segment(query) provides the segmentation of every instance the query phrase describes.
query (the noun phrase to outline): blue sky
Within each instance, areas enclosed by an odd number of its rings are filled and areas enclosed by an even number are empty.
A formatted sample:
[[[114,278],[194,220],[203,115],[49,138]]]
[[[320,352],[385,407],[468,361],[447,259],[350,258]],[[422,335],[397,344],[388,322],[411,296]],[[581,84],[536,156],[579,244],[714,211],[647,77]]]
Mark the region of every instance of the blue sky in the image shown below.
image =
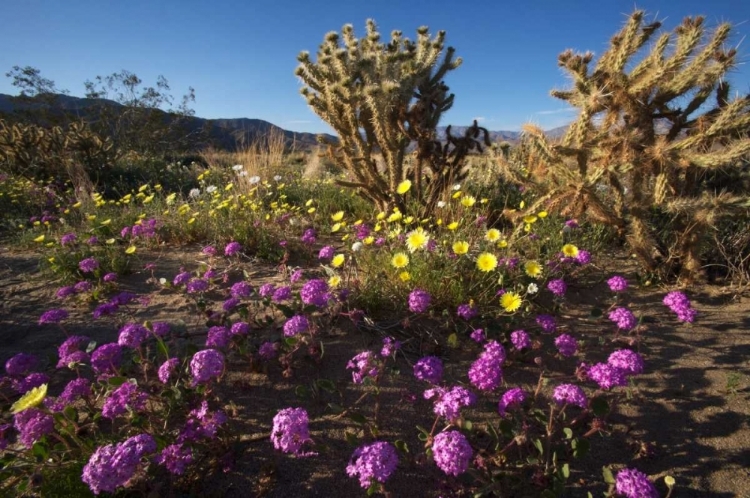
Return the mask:
[[[151,85],[161,73],[168,79],[175,96],[181,96],[190,85],[196,89],[195,115],[208,118],[260,118],[294,131],[322,132],[331,130],[308,108],[299,93],[300,83],[293,73],[298,52],[306,49],[314,55],[325,34],[351,22],[357,35],[362,35],[367,17],[375,19],[385,40],[395,28],[414,39],[417,26],[428,25],[432,34],[445,29],[448,45],[454,46],[465,62],[445,80],[456,96],[455,105],[440,124],[468,125],[474,117],[493,130],[517,130],[524,122],[533,122],[547,129],[568,123],[574,115],[562,102],[548,96],[550,89],[566,87],[568,81],[557,65],[557,55],[566,48],[602,54],[609,39],[636,7],[664,22],[665,28],[673,28],[684,16],[702,14],[711,28],[726,20],[736,25],[730,44],[739,47],[741,62],[749,61],[750,3],[736,0],[622,1],[618,0],[450,2],[419,0],[328,0],[316,3],[297,1],[195,1],[139,0],[113,1],[5,0],[2,4],[4,46],[0,53],[0,93],[17,94],[4,74],[15,65],[38,67],[43,75],[76,96],[83,96],[85,80],[127,69]],[[737,92],[750,92],[750,66],[742,63],[729,78]]]

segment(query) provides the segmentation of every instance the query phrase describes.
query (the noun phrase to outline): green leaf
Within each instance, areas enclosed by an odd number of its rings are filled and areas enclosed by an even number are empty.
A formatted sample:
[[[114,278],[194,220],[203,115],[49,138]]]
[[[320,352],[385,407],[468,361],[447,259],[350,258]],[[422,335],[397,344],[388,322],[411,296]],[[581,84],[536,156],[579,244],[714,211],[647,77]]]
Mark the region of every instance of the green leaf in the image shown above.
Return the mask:
[[[289,347],[292,347],[296,345],[298,341],[297,338],[293,337],[287,337],[283,339],[284,344]]]
[[[423,427],[419,425],[416,426],[416,427],[420,432],[421,433],[425,435],[429,435],[429,431]]]
[[[448,336],[447,340],[447,344],[449,347],[454,349],[458,347],[458,335],[455,333],[453,333]]]
[[[571,444],[573,449],[573,456],[576,458],[581,458],[585,456],[588,452],[590,448],[590,442],[586,439],[574,439]]]
[[[276,304],[276,308],[281,311],[283,315],[287,318],[291,318],[295,315],[295,311],[290,307],[286,305],[278,304]]]
[[[570,475],[570,470],[569,465],[568,463],[564,463],[561,468],[562,474],[565,479],[568,479]]]
[[[602,310],[596,307],[595,307],[591,309],[590,316],[593,318],[600,318],[603,314]]]
[[[32,454],[40,461],[44,461],[48,459],[49,453],[46,444],[40,441],[38,441],[32,445]]]
[[[541,456],[542,454],[543,456],[544,452],[543,444],[540,439],[536,438],[538,439],[533,440],[533,443]]]
[[[161,354],[167,359],[169,359],[169,353],[168,348],[166,344],[162,339],[161,337],[157,337],[157,342],[158,348]]]
[[[602,472],[603,478],[606,484],[615,484],[615,479],[610,468],[606,466],[602,468]]]
[[[597,417],[602,417],[606,415],[609,411],[609,406],[607,402],[604,398],[599,397],[591,400],[591,404],[590,405],[593,412]]]
[[[309,393],[309,389],[304,385],[298,385],[295,389],[295,393],[298,397],[303,398],[307,397]]]
[[[334,383],[330,380],[326,379],[319,379],[315,382],[319,388],[324,390],[330,393],[332,393],[336,391],[336,387]]]
[[[400,451],[405,454],[408,454],[409,452],[408,446],[406,442],[402,440],[397,440],[394,442],[394,446]]]
[[[127,381],[127,377],[112,377],[108,379],[108,383],[110,386],[117,387],[121,386],[121,385]]]
[[[498,433],[494,426],[490,421],[488,424],[488,428],[490,433],[496,441],[499,441],[500,438]]]
[[[472,422],[468,420],[464,420],[462,426],[466,431],[472,431],[473,427],[473,423]]]
[[[73,422],[77,421],[77,412],[75,408],[71,405],[69,405],[64,408],[63,413],[67,419],[73,421]]]
[[[573,436],[573,432],[571,428],[567,427],[566,426],[563,430],[563,431],[565,435],[566,439],[571,439]]]

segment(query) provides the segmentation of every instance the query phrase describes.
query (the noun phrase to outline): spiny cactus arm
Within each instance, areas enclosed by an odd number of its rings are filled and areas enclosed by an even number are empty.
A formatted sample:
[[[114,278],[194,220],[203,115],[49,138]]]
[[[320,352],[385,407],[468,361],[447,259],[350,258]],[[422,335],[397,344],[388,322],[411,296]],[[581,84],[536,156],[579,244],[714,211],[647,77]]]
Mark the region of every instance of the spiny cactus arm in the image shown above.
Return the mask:
[[[705,153],[695,153],[686,155],[685,159],[691,164],[706,169],[723,168],[742,159],[747,159],[750,152],[750,139],[743,139],[735,142],[722,150],[712,151]]]
[[[709,146],[716,138],[733,135],[738,132],[742,132],[750,126],[750,96],[736,99],[721,108],[717,108],[715,113],[711,111],[693,121],[686,123],[685,127],[695,131],[682,140],[675,141],[669,145],[669,150],[682,151],[702,146]],[[701,129],[696,128],[700,122]]]
[[[663,62],[664,55],[667,48],[672,37],[671,33],[663,33],[657,40],[654,46],[646,57],[645,57],[632,69],[628,75],[628,78],[632,85],[636,85],[639,80],[651,71],[658,68]],[[633,90],[630,90],[632,95]]]

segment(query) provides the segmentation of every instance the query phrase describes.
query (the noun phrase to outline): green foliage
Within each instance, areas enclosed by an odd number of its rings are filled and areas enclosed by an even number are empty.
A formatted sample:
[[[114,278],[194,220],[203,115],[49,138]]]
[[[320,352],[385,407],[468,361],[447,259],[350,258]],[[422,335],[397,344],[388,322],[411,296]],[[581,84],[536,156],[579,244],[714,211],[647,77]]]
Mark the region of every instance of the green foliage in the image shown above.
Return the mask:
[[[318,51],[316,62],[311,61],[309,52],[301,52],[297,58],[300,63],[295,73],[305,85],[301,91],[311,108],[337,132],[339,140],[335,143],[319,137],[320,141],[328,146],[329,156],[352,176],[352,181],[338,180],[339,184],[353,188],[383,210],[394,206],[405,211],[405,199],[397,191],[399,185],[406,180],[412,181],[413,191],[409,193],[429,208],[434,206],[449,185],[462,179],[465,158],[472,149],[481,149],[480,134],[484,134],[484,143],[488,144],[487,132],[475,124],[461,136],[453,136],[448,127],[446,145],[441,144],[435,130],[443,114],[452,106],[454,97],[443,81],[446,74],[461,64],[461,58],[454,59],[454,48],[448,47],[441,62],[446,32],[441,31],[432,39],[426,27],[418,28],[416,42],[405,38],[400,31],[393,31],[389,43],[381,43],[375,22],[368,19],[366,36],[358,40],[351,25],[344,25],[341,35],[335,32],[328,33]],[[417,144],[414,161],[407,161],[407,149],[413,141]]]
[[[558,144],[550,140],[536,127],[527,126],[523,143],[506,158],[498,158],[505,176],[545,194],[529,210],[549,209],[571,217],[585,215],[618,228],[647,269],[691,279],[697,278],[701,270],[700,249],[712,227],[721,219],[747,207],[748,186],[746,161],[750,152],[750,95],[731,99],[727,75],[736,65],[736,50],[722,48],[731,28],[726,23],[707,35],[701,17],[688,18],[672,33],[660,34],[639,61],[636,56],[652,41],[661,24],[657,22],[645,24],[643,11],[636,11],[592,68],[593,53],[574,54],[570,49],[559,56],[559,64],[573,79],[572,89],[552,91],[552,95],[579,109],[579,115]],[[663,227],[669,236],[660,243],[649,220],[653,208],[662,211],[667,222]]]

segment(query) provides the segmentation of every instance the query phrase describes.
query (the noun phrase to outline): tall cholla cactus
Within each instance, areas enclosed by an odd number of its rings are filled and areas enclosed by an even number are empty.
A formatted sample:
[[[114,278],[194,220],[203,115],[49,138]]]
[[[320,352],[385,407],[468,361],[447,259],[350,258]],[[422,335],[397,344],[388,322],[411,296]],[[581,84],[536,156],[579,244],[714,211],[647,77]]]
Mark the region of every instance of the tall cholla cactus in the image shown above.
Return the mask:
[[[461,65],[461,58],[454,59],[454,49],[449,47],[439,62],[444,46],[445,32],[441,31],[431,40],[427,27],[418,28],[416,42],[403,37],[400,31],[393,31],[389,44],[382,43],[374,21],[368,19],[366,37],[356,39],[352,25],[343,26],[341,36],[335,32],[328,33],[317,54],[317,61],[312,62],[309,52],[301,52],[297,59],[300,63],[295,72],[305,85],[301,92],[314,112],[331,125],[338,135],[339,143],[333,143],[320,136],[319,141],[328,146],[329,153],[338,165],[350,172],[354,181],[339,181],[341,185],[355,188],[382,209],[393,206],[404,209],[403,198],[397,194],[398,184],[407,179],[413,182],[412,195],[429,204],[436,202],[449,177],[460,175],[466,153],[480,144],[476,139],[479,132],[476,126],[463,137],[451,137],[453,147],[443,152],[436,135],[436,128],[443,113],[452,106],[454,97],[443,82],[444,75]],[[417,141],[417,160],[411,168],[406,162],[407,149],[412,141]],[[382,154],[383,166],[378,165],[378,154]]]
[[[551,94],[579,109],[578,117],[558,144],[551,141],[535,126],[525,126],[525,139],[514,160],[498,159],[505,176],[523,183],[533,182],[546,193],[530,210],[549,209],[574,217],[582,214],[620,228],[634,252],[648,269],[676,270],[689,281],[700,273],[700,244],[718,218],[748,206],[748,187],[719,188],[721,176],[746,174],[750,147],[750,96],[731,99],[726,75],[736,64],[736,51],[723,49],[731,28],[724,23],[707,35],[701,17],[687,18],[671,33],[663,33],[652,41],[661,23],[643,24],[643,11],[636,11],[611,41],[611,45],[591,69],[592,53],[574,54],[570,49],[559,55],[559,64],[572,76],[573,86],[568,90],[553,90]],[[661,209],[671,221],[667,243],[658,244],[648,217]],[[640,60],[632,60],[650,41],[649,51]],[[544,172],[544,178],[532,179],[535,170]]]

